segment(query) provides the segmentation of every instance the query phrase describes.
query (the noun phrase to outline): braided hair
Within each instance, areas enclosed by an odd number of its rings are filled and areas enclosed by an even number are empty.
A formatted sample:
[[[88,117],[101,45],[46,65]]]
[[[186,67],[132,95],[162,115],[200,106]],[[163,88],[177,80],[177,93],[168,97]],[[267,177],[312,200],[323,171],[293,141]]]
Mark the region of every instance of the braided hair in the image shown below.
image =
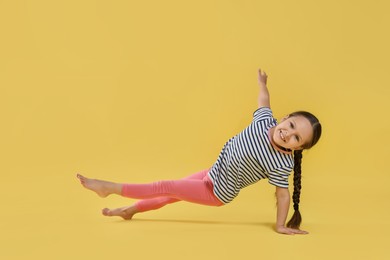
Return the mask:
[[[294,184],[294,189],[292,197],[293,201],[294,214],[293,215],[287,224],[287,227],[294,228],[298,229],[302,221],[301,212],[300,214],[299,208],[301,188],[301,170],[302,154],[302,150],[294,150],[294,178],[293,176]],[[297,111],[289,115],[292,116],[302,116],[309,120],[313,129],[313,137],[310,143],[305,144],[302,148],[305,149],[309,149],[317,143],[320,138],[322,131],[322,127],[318,120],[315,116],[308,112],[304,111]]]
[[[294,186],[293,197],[292,195],[293,201],[294,213],[292,217],[288,223],[287,222],[287,227],[294,228],[298,229],[302,221],[302,218],[299,210],[299,206],[301,189],[301,166],[302,154],[302,150],[295,150],[294,153]]]

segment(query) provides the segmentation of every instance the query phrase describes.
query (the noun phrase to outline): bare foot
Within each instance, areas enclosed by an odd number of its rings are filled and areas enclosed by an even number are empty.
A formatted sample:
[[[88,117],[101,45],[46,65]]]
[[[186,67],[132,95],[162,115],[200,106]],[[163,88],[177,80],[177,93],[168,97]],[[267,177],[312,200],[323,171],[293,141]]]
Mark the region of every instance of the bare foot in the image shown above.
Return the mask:
[[[129,207],[125,207],[113,209],[104,208],[101,213],[105,216],[119,216],[123,218],[124,220],[128,220],[132,219],[133,215],[137,213],[137,211],[135,207],[133,206],[127,206]]]
[[[117,184],[110,182],[94,179],[90,179],[79,174],[77,174],[77,178],[79,179],[81,183],[84,187],[97,193],[99,196],[104,198],[113,193],[116,193],[114,189],[118,189]]]

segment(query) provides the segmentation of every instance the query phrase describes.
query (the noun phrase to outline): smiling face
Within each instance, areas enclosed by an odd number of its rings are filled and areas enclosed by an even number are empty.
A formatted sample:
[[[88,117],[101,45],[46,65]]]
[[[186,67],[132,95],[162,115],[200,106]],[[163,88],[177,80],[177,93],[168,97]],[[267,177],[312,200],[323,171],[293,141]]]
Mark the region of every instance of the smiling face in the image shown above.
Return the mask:
[[[272,143],[277,146],[282,147],[286,149],[293,150],[301,150],[305,144],[310,143],[313,137],[313,128],[309,120],[302,116],[289,116],[291,117],[284,118],[278,125],[271,129],[270,134]]]

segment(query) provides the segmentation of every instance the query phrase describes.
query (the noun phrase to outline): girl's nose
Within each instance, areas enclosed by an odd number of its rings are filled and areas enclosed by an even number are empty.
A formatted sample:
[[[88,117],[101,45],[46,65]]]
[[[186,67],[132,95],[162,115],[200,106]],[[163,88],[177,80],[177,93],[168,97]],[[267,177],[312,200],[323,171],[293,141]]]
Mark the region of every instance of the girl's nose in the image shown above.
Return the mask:
[[[286,131],[285,135],[287,141],[288,139],[289,141],[290,137],[294,136],[296,131],[294,130],[289,130],[287,131]]]
[[[290,136],[290,135],[289,131],[285,131],[284,134],[286,141],[288,141],[288,140]]]

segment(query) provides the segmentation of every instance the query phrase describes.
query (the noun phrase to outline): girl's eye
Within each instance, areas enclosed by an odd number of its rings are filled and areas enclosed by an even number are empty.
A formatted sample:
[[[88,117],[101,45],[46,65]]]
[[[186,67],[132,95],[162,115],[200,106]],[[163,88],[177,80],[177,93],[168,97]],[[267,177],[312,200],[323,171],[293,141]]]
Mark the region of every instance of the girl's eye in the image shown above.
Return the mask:
[[[292,122],[290,122],[290,126],[293,130],[294,128],[294,126]]]
[[[297,141],[298,142],[299,142],[299,138],[300,137],[296,136],[295,137]]]

